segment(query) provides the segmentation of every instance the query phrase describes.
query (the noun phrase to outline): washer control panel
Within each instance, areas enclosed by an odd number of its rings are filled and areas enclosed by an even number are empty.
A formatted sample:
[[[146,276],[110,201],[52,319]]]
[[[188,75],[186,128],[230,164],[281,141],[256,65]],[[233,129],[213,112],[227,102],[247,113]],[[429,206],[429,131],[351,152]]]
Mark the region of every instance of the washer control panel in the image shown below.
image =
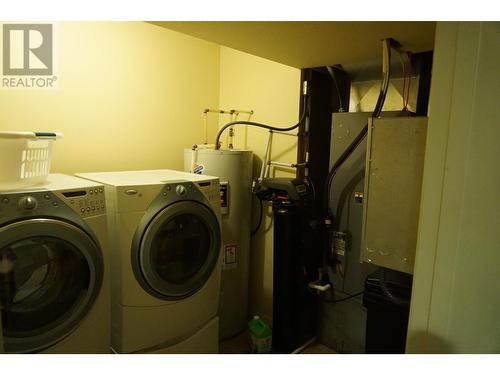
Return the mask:
[[[42,213],[43,214],[47,214],[55,208],[59,207],[61,203],[57,196],[53,192],[35,191],[37,192],[15,193],[0,193],[0,213],[8,213],[12,215],[29,215]]]
[[[103,185],[84,189],[63,191],[58,192],[58,194],[67,204],[70,207],[82,217],[87,217],[105,213],[106,211],[106,205]]]
[[[11,192],[0,193],[0,222],[3,218],[14,217],[18,217],[38,215],[49,215],[62,214],[62,210],[69,208],[81,217],[89,217],[106,213],[106,204],[103,186],[88,188],[51,191],[44,190],[21,192]]]

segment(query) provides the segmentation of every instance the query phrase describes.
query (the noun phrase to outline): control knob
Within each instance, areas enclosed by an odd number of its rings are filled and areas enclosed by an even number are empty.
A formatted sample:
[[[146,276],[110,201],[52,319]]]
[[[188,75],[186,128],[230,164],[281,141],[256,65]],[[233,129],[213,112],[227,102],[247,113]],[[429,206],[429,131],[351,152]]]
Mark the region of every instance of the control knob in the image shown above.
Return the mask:
[[[24,196],[19,200],[18,205],[20,209],[27,210],[34,210],[37,206],[37,199],[36,201],[35,197],[31,196],[27,195],[29,196]]]
[[[177,194],[182,197],[182,196],[186,195],[187,191],[185,186],[181,185],[177,185],[176,189],[175,189]]]

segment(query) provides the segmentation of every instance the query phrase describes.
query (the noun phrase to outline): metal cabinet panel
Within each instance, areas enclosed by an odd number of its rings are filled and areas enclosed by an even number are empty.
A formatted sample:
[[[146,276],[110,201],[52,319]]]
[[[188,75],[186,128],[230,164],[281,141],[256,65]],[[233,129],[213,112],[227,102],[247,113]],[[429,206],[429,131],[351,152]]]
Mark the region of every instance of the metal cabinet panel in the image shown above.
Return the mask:
[[[367,153],[365,175],[365,195],[364,199],[361,260],[365,262],[407,273],[413,273],[417,235],[427,124],[427,117],[399,117],[397,118],[386,118],[370,119],[367,143]]]

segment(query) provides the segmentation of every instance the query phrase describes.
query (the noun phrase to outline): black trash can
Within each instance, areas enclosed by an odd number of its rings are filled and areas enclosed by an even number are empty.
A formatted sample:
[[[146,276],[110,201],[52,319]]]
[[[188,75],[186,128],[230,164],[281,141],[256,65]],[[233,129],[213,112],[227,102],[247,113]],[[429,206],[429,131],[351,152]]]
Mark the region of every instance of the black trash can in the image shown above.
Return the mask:
[[[366,338],[365,347],[366,353],[379,354],[397,354],[405,352],[405,347],[409,314],[409,304],[411,296],[412,276],[410,275],[390,270],[385,270],[383,275],[385,282],[385,286],[391,295],[397,298],[392,298],[384,292],[381,283],[381,272],[379,271],[369,275],[365,281],[365,289],[363,297],[363,304],[367,310]]]

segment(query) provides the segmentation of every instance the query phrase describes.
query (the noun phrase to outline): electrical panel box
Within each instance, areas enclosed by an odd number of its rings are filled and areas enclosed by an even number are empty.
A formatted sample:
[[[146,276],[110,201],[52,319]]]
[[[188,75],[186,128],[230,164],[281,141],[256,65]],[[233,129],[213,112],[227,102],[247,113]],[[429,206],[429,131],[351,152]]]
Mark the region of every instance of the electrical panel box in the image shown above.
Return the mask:
[[[364,186],[367,141],[366,137],[339,168],[332,183],[329,199],[329,207],[334,216],[333,251],[336,260],[342,268],[343,272],[338,272],[331,276],[337,291],[349,294],[353,294],[363,290],[366,277],[377,269],[376,265],[371,265],[360,261],[363,214]],[[338,159],[368,123],[368,119],[372,116],[372,112],[341,112],[343,113],[332,113],[330,169]],[[408,116],[404,111],[387,111],[382,113],[382,117]]]
[[[370,119],[368,131],[363,213],[361,260],[368,263],[407,273],[413,274],[417,236],[427,125],[427,117],[396,117]]]
[[[365,278],[377,269],[376,266],[360,262],[361,235],[363,214],[364,176],[366,153],[366,138],[344,162],[338,170],[331,186],[329,200],[329,206],[334,218],[334,226],[332,255],[339,264],[343,272],[337,272],[331,276],[336,290],[348,294],[353,294],[363,290]],[[352,113],[345,112],[341,113],[333,113],[332,118],[330,154],[330,169],[341,155],[345,151],[367,123],[371,113],[362,112]]]

